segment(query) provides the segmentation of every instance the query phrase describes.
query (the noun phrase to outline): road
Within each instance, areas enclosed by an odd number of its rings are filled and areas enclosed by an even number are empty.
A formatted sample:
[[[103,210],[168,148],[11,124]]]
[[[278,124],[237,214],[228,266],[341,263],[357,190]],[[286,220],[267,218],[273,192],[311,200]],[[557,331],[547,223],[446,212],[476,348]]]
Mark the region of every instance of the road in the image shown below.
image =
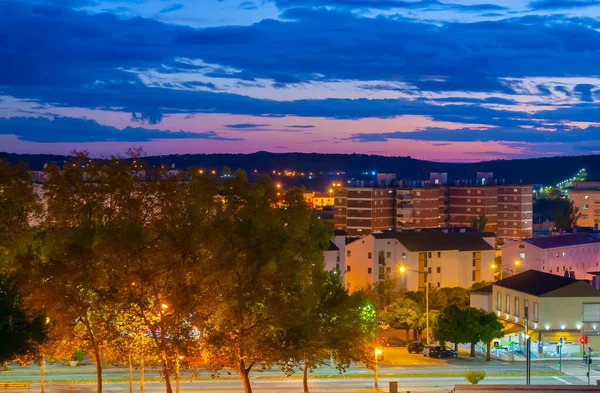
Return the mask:
[[[480,358],[461,357],[448,360],[431,359],[418,354],[408,354],[405,348],[385,348],[383,361],[379,370],[381,375],[398,374],[396,378],[380,378],[380,387],[386,390],[390,381],[398,381],[400,390],[439,392],[446,392],[456,384],[466,383],[463,377],[440,377],[438,373],[458,373],[468,370],[484,370],[488,373],[513,372],[524,372],[524,362],[507,362],[495,361],[487,362]],[[94,391],[95,368],[90,364],[72,368],[59,364],[48,365],[46,376],[48,392],[57,393],[90,393]],[[310,383],[312,393],[325,392],[371,392],[373,387],[373,372],[363,367],[352,367],[347,372],[353,378],[335,378],[327,379],[311,378]],[[254,391],[263,393],[278,392],[302,392],[302,383],[301,379],[264,379],[264,377],[282,377],[280,370],[268,370],[263,372],[252,372]],[[582,366],[580,361],[563,361],[563,375],[532,376],[532,384],[565,384],[580,385],[587,384],[586,368]],[[241,380],[220,378],[181,382],[181,392],[243,392]],[[15,365],[12,371],[0,372],[0,381],[26,381],[37,382],[39,377],[38,370],[35,365],[24,367]],[[524,376],[487,376],[482,383],[521,384],[525,382]],[[126,380],[128,376],[127,368],[107,367],[104,371],[104,380]],[[537,361],[532,363],[532,372],[558,372],[556,361]],[[125,382],[104,382],[105,392],[128,392],[128,384]],[[147,382],[145,392],[150,393],[166,391],[161,382]],[[331,367],[323,367],[316,370],[312,375],[328,375],[337,374],[337,370]],[[595,384],[596,379],[600,379],[600,368],[593,365],[591,383]],[[90,381],[89,383],[52,383],[57,380]],[[156,377],[159,373],[148,370],[146,374],[147,378]],[[201,370],[200,376],[205,378],[211,375],[205,370]],[[38,386],[34,383],[30,392],[37,392]],[[138,384],[134,383],[135,391],[138,392]]]

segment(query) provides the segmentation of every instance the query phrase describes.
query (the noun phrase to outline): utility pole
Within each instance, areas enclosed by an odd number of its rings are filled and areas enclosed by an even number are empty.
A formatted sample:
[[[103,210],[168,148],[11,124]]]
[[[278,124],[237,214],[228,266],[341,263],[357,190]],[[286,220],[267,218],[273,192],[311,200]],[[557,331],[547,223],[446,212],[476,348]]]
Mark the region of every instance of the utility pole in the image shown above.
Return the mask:
[[[531,385],[531,352],[530,354],[531,348],[531,339],[528,335],[528,307],[524,307],[524,313],[525,321],[524,325],[526,340],[526,385]]]

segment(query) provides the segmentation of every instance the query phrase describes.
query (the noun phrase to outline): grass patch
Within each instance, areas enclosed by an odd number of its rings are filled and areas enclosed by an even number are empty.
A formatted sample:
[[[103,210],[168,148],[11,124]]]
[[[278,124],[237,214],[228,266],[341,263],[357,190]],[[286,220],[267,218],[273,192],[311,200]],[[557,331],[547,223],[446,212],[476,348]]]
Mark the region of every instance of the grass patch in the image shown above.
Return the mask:
[[[463,377],[464,371],[463,372],[431,373],[380,373],[379,378],[395,378],[399,379],[406,378],[452,377]],[[309,375],[309,379],[373,379],[373,373],[366,374],[348,373],[346,374],[321,374]],[[202,376],[191,379],[182,377],[181,381],[185,383],[197,381],[216,380],[236,380],[241,379],[236,375],[225,375],[216,377]],[[302,379],[302,375],[282,376],[252,376],[251,380],[285,380],[294,379],[298,380]],[[74,379],[46,380],[46,384],[75,383],[94,383],[96,378],[88,379]],[[518,372],[486,372],[486,377],[510,377],[525,376],[525,372]],[[563,372],[554,371],[549,372],[532,372],[531,376],[554,376],[563,375]],[[128,382],[129,378],[106,378],[102,381],[106,383],[115,382]],[[1,380],[0,383],[19,382],[26,382],[37,383],[37,380],[26,381],[20,380]],[[151,378],[145,378],[145,382],[163,382],[162,378],[156,377]],[[134,378],[133,382],[139,382],[139,378]]]

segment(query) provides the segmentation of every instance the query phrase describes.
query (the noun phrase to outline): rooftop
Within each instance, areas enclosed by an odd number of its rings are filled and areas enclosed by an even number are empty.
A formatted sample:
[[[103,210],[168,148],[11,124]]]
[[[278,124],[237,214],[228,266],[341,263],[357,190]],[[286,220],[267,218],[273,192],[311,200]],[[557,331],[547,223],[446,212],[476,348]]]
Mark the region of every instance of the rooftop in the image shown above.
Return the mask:
[[[600,243],[600,238],[586,233],[580,233],[578,234],[569,234],[554,236],[530,238],[522,239],[522,241],[526,242],[536,247],[543,249],[561,248],[565,247],[589,244]]]
[[[372,234],[376,239],[396,239],[411,252],[428,251],[456,250],[461,251],[485,251],[494,249],[490,244],[483,239],[483,233],[475,232],[455,232],[447,233],[438,231],[424,232],[407,232],[386,231],[382,232],[376,232]]]
[[[339,249],[339,248],[334,242],[330,240],[328,249],[326,250],[329,251],[338,251]]]
[[[334,230],[334,236],[346,236],[348,235],[346,231],[342,230]]]
[[[587,281],[574,279],[535,270],[529,270],[512,276],[494,283],[493,285],[525,293],[536,296],[542,296],[551,292],[576,284],[585,284],[591,291],[584,289],[587,293],[600,297],[600,292],[591,286]]]
[[[491,294],[492,292],[493,286],[491,283],[490,285],[484,286],[477,289],[471,290],[470,293],[476,293],[487,294]]]

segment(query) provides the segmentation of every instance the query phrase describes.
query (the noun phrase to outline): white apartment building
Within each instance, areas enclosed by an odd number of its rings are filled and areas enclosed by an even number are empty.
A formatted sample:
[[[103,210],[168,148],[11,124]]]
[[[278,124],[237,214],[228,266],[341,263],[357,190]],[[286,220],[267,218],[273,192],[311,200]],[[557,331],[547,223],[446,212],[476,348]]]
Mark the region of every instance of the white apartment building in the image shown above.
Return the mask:
[[[489,281],[493,280],[494,243],[495,235],[488,233],[469,232],[419,231],[401,231],[390,231],[376,232],[361,238],[350,238],[345,248],[345,285],[351,291],[375,285],[386,278],[394,279],[398,287],[411,291],[424,290],[426,282],[435,287],[459,287],[470,288],[473,283],[484,280]],[[400,273],[400,266],[405,267],[405,273]]]
[[[338,271],[341,276],[342,283],[344,282],[345,270],[345,249],[347,232],[340,230],[334,230],[334,239],[330,241],[328,249],[324,251],[324,260],[325,270],[332,271]]]
[[[503,246],[502,251],[502,261],[504,272],[517,273],[528,270],[535,270],[571,278],[591,280],[599,269],[600,255],[600,238],[590,234],[581,233],[579,234],[568,234],[555,236],[523,239]]]

